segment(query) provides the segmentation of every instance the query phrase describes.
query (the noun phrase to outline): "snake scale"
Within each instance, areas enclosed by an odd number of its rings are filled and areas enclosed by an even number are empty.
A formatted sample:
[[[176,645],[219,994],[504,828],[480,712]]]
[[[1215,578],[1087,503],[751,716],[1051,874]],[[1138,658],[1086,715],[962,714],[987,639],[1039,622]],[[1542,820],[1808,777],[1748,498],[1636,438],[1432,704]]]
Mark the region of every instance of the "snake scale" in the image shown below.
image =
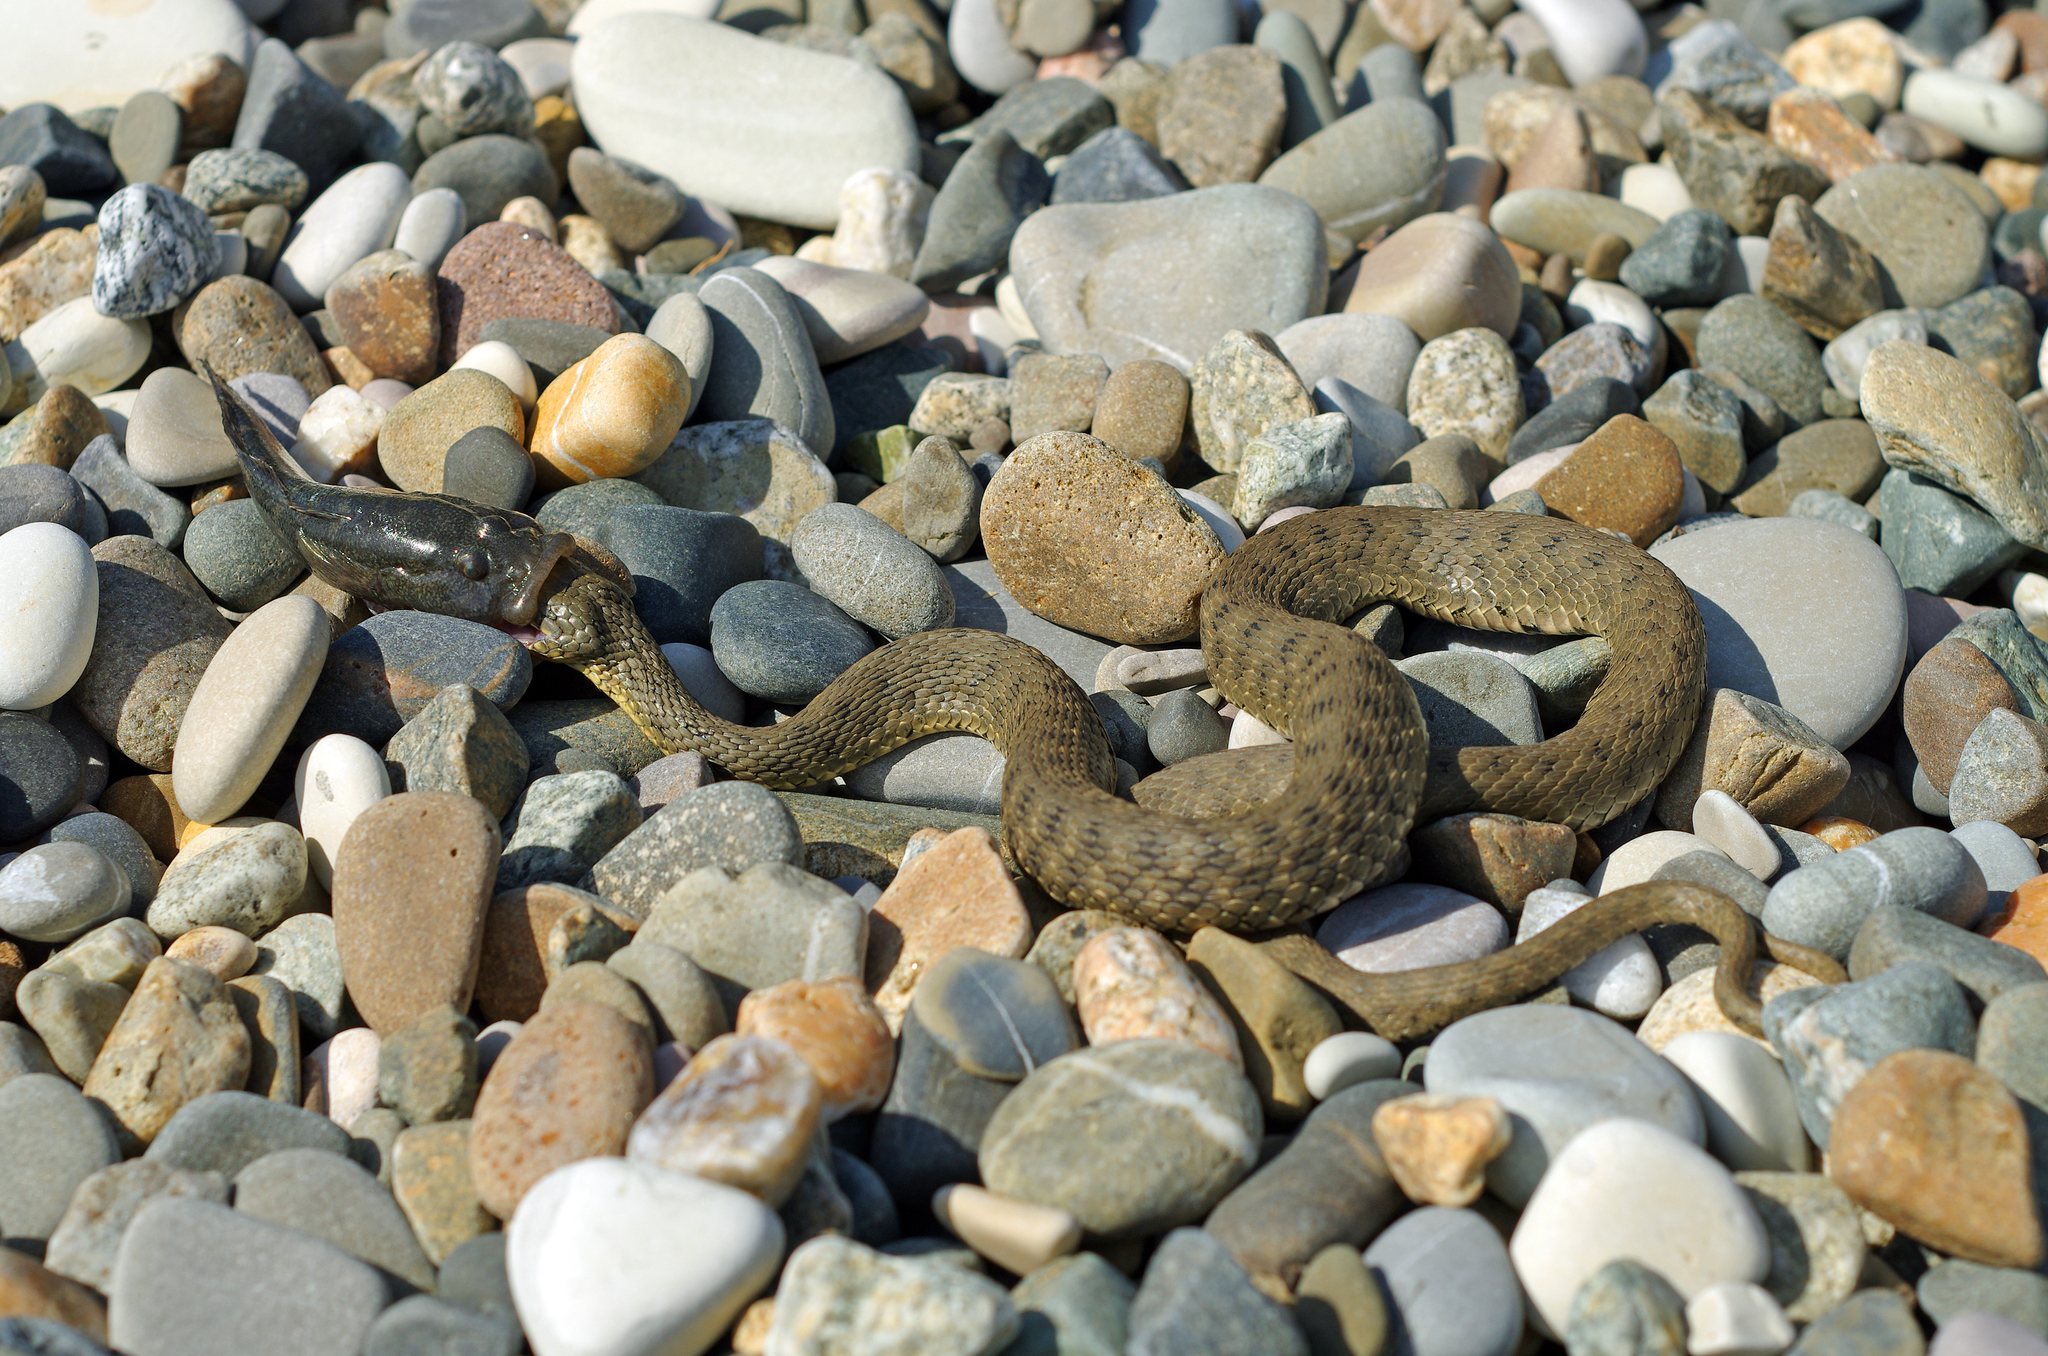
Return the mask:
[[[444,496],[319,486],[296,474],[269,431],[216,376],[224,424],[258,505],[321,577],[371,602],[534,628],[533,653],[579,668],[665,752],[693,750],[739,777],[784,790],[832,779],[925,734],[964,730],[988,738],[1006,758],[1001,825],[1013,858],[1055,899],[1182,935],[1209,925],[1267,937],[1265,952],[1388,1036],[1412,1036],[1539,988],[1614,939],[1665,922],[1702,925],[1723,945],[1716,994],[1732,1021],[1754,1031],[1757,1005],[1746,993],[1756,943],[1750,921],[1726,896],[1695,886],[1657,881],[1616,892],[1525,943],[1477,962],[1387,975],[1361,974],[1338,962],[1295,926],[1402,869],[1407,831],[1422,818],[1483,809],[1583,828],[1603,824],[1652,792],[1683,751],[1705,693],[1705,630],[1688,592],[1662,565],[1623,540],[1568,521],[1517,514],[1361,507],[1321,510],[1254,537],[1230,556],[1202,598],[1201,639],[1211,679],[1227,698],[1292,738],[1292,743],[1191,759],[1139,784],[1136,803],[1115,796],[1116,763],[1099,716],[1077,684],[1039,651],[993,631],[954,628],[917,633],[869,653],[790,719],[763,728],[716,719],[684,689],[632,608],[630,577],[604,553],[521,515]],[[1432,748],[1409,684],[1372,642],[1337,622],[1379,601],[1470,628],[1605,636],[1613,665],[1574,728],[1535,746]],[[1825,980],[1843,977],[1833,960],[1767,938],[1774,954]]]

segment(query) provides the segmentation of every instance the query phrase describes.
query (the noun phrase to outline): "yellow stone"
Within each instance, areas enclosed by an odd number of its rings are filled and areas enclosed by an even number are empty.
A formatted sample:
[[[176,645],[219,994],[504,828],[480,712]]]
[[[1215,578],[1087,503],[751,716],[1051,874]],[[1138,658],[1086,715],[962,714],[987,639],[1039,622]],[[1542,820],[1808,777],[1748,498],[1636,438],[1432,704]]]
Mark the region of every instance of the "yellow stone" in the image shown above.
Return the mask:
[[[539,486],[553,488],[600,478],[625,478],[645,469],[659,458],[682,425],[690,404],[691,382],[680,360],[659,344],[639,334],[620,334],[608,340],[589,356],[560,374],[540,396],[530,450]]]

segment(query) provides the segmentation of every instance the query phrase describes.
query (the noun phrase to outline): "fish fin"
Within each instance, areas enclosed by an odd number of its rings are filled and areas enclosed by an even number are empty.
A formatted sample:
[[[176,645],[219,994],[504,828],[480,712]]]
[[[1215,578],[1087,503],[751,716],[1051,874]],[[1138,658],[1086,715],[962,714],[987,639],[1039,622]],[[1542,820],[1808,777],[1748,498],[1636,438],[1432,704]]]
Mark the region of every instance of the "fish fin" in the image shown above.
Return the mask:
[[[298,506],[294,506],[292,511],[302,517],[337,522],[350,522],[348,515],[336,513],[324,510]]]

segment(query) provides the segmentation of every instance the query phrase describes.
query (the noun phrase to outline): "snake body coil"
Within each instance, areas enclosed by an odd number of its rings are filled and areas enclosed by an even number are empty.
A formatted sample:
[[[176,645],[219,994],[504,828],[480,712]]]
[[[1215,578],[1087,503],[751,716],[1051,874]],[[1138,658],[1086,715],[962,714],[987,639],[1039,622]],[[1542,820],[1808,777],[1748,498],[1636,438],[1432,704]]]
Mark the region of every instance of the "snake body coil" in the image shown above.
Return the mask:
[[[1704,629],[1686,589],[1661,565],[1624,542],[1570,522],[1501,513],[1351,507],[1308,515],[1241,546],[1203,596],[1202,638],[1212,680],[1233,701],[1294,738],[1291,746],[1182,764],[1140,806],[1113,796],[1114,762],[1098,718],[1082,691],[1042,654],[993,632],[956,629],[919,633],[878,650],[845,672],[795,717],[767,729],[731,725],[707,714],[677,681],[621,594],[601,577],[583,576],[546,601],[535,652],[576,665],[625,708],[662,749],[693,749],[739,776],[785,789],[833,778],[926,733],[963,729],[989,738],[1005,756],[1003,826],[1015,857],[1055,898],[1184,934],[1206,924],[1257,932],[1311,917],[1395,870],[1419,806],[1432,816],[1482,808],[1581,827],[1601,824],[1652,791],[1682,751],[1704,692]],[[1539,745],[1430,750],[1415,699],[1400,673],[1367,639],[1334,623],[1380,600],[1468,627],[1604,635],[1614,647],[1613,669],[1574,728]],[[1277,764],[1289,773],[1279,794],[1265,796]]]

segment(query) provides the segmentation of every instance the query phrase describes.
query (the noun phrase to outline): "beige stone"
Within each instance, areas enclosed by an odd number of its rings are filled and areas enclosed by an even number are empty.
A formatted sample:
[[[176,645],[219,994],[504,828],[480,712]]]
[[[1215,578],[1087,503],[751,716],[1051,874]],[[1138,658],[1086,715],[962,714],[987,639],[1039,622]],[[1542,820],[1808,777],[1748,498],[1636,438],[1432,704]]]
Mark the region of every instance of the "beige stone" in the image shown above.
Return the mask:
[[[957,946],[970,946],[993,955],[1022,959],[1031,944],[1033,929],[1020,894],[990,833],[976,827],[957,829],[904,865],[870,912],[870,931],[866,959],[866,986],[893,1033],[899,1031],[918,982],[931,965]]]
[[[589,356],[560,374],[541,395],[535,415],[531,452],[538,482],[544,489],[601,478],[627,478],[647,468],[665,452],[688,412],[692,385],[681,361],[658,343],[639,334],[622,334],[607,340]]]
[[[1372,1116],[1372,1135],[1401,1191],[1418,1204],[1457,1208],[1472,1204],[1484,1189],[1486,1166],[1506,1150],[1513,1136],[1507,1111],[1492,1096],[1455,1097],[1425,1093],[1397,1098],[1381,1105]]]
[[[1083,945],[1073,962],[1072,979],[1078,1016],[1091,1045],[1099,1046],[1127,1040],[1160,1039],[1179,1041],[1215,1053],[1241,1068],[1245,1064],[1236,1027],[1220,1002],[1198,978],[1168,941],[1148,928],[1120,927],[1096,934]]]

